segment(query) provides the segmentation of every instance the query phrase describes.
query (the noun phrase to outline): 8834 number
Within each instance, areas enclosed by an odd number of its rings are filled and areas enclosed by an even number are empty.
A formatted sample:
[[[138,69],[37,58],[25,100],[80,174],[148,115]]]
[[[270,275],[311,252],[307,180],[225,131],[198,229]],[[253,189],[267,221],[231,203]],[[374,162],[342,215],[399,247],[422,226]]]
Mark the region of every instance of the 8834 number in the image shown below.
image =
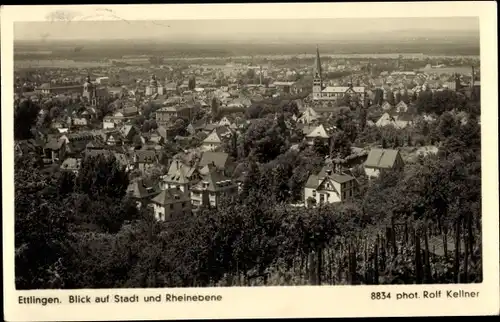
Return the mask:
[[[386,293],[387,292],[372,292],[371,295],[371,299],[374,300],[382,300],[391,299],[391,295],[390,292]]]

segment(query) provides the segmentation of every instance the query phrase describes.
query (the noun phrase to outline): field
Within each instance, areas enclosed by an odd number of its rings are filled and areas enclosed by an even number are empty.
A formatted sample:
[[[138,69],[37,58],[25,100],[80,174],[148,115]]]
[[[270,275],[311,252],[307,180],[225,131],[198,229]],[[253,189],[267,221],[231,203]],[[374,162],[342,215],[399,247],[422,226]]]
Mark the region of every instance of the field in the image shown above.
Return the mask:
[[[458,66],[454,67],[434,68],[424,68],[420,69],[420,71],[425,72],[437,73],[450,74],[456,73],[463,74],[467,74],[471,73],[471,68],[468,66]]]
[[[63,60],[35,59],[37,60],[14,60],[14,69],[31,68],[83,68],[104,67],[108,67],[112,65],[110,63],[94,61],[85,61]]]

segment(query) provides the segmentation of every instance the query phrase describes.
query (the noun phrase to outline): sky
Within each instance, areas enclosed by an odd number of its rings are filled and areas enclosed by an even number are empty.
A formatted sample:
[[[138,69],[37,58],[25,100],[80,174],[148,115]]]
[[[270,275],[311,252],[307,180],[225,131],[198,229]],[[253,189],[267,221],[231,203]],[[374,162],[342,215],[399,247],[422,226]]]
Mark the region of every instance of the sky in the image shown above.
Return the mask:
[[[34,40],[44,38],[54,40],[100,40],[123,39],[159,39],[176,41],[181,40],[217,40],[255,38],[263,39],[315,37],[348,38],[356,37],[361,38],[373,35],[380,37],[388,37],[401,33],[407,35],[432,32],[454,35],[464,32],[476,32],[479,36],[479,19],[474,17],[438,18],[404,18],[311,19],[261,20],[182,20],[160,21],[126,21],[122,20],[110,21],[39,22],[16,22],[14,28],[14,40]]]

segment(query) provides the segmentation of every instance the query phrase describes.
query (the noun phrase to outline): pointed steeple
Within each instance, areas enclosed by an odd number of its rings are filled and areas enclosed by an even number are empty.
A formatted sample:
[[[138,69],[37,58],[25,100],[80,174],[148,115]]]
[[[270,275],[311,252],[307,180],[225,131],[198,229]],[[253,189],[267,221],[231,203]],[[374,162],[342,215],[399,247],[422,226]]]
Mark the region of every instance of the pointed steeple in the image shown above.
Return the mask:
[[[314,77],[317,78],[321,78],[322,74],[321,63],[318,44],[317,46],[316,44],[316,55],[314,69]]]

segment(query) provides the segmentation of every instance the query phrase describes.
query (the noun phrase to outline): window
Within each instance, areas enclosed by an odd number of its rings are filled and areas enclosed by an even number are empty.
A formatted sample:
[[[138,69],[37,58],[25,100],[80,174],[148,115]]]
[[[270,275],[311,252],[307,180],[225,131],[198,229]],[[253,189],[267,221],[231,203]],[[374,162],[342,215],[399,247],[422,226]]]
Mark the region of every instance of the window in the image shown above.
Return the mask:
[[[186,204],[184,201],[182,204],[182,208],[185,208]]]
[[[314,189],[312,192],[312,196],[315,197],[316,197],[316,192]]]
[[[175,207],[174,206],[173,204],[170,204],[170,208],[171,210]]]

